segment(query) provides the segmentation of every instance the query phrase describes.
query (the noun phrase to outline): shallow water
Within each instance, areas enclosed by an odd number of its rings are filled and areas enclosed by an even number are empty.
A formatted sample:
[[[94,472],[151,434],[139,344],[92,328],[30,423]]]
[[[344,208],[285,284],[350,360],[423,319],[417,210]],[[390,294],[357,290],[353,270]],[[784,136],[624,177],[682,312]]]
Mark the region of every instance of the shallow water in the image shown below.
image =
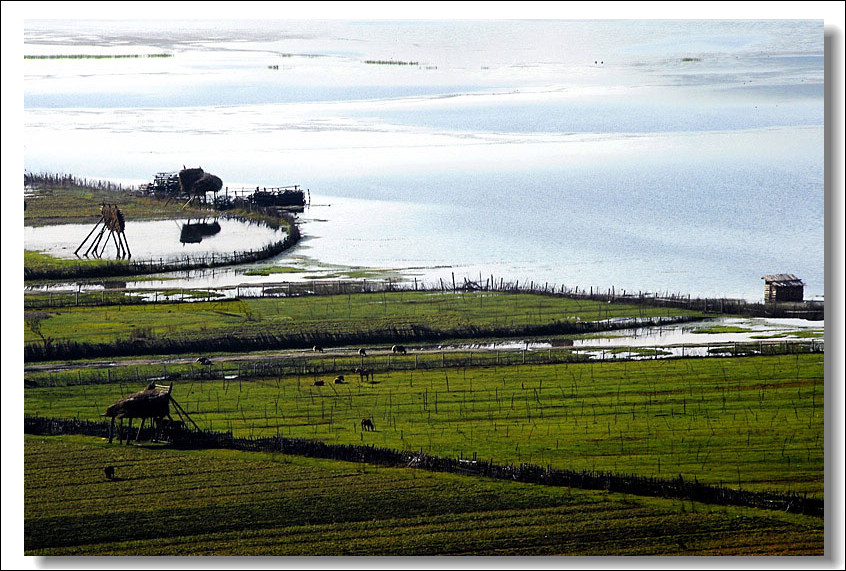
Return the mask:
[[[25,168],[136,183],[147,182],[156,172],[200,164],[232,187],[298,184],[312,191],[312,208],[302,215],[305,240],[277,260],[282,265],[310,258],[313,269],[330,265],[392,269],[426,281],[486,277],[590,287],[760,300],[766,273],[794,273],[806,282],[806,299],[824,294],[823,81],[823,30],[821,21],[708,21],[316,22],[112,23],[27,21],[25,53],[171,53],[174,57],[121,60],[25,60]],[[228,285],[254,279],[237,272],[182,278],[188,286]],[[306,275],[278,274],[262,281],[304,279]],[[417,65],[372,65],[369,60],[413,62]]]
[[[824,321],[782,318],[714,318],[690,323],[653,326],[612,331],[601,337],[573,340],[572,351],[588,355],[592,358],[610,359],[619,358],[661,358],[681,356],[701,357],[719,354],[719,345],[724,345],[726,354],[734,343],[785,341],[799,341],[810,342],[812,338],[804,337],[800,333],[824,332]],[[549,341],[529,340],[515,340],[505,342],[444,345],[439,348],[491,351],[501,350],[506,351],[515,350],[539,351],[552,349],[556,344]],[[738,327],[747,331],[725,333],[707,333],[702,331],[715,326]],[[657,355],[638,355],[637,348],[661,350]],[[608,352],[617,348],[632,348],[633,352]],[[814,338],[815,343],[824,346],[824,338]]]
[[[232,218],[220,217],[204,219],[181,219],[150,221],[128,221],[124,234],[134,261],[158,260],[169,261],[183,259],[186,255],[192,258],[260,249],[285,238],[285,230],[276,230],[263,225]],[[92,224],[72,224],[24,228],[24,239],[27,248],[44,252],[60,258],[75,259],[75,252],[82,245],[78,252],[80,257],[88,250],[99,233],[101,226],[88,238],[95,226],[96,218]],[[117,252],[114,244],[106,242],[108,231],[100,244],[103,259],[115,259]]]

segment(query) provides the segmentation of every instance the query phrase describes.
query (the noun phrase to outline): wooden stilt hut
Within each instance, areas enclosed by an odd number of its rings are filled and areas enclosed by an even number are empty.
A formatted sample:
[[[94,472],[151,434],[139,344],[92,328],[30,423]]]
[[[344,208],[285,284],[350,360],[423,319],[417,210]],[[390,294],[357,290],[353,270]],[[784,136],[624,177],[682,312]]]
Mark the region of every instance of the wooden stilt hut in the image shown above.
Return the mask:
[[[129,419],[129,432],[126,439],[128,445],[131,438],[132,420],[136,418],[141,418],[141,424],[136,435],[136,442],[140,436],[146,420],[149,419],[156,429],[154,435],[154,439],[163,432],[164,424],[164,418],[168,419],[168,425],[173,426],[174,422],[170,412],[170,405],[173,404],[182,424],[191,423],[196,431],[200,429],[185,411],[171,396],[173,385],[161,385],[151,382],[145,389],[119,400],[107,408],[103,416],[111,418],[109,434],[109,443],[113,441],[115,421],[120,419],[119,442],[123,443],[123,419]]]

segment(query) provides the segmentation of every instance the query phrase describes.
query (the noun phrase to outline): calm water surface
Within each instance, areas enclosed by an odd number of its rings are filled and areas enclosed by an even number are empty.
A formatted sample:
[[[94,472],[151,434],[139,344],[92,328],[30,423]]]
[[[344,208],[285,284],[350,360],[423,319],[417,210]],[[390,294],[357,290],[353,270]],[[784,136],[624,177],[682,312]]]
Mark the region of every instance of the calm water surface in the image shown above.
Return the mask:
[[[273,263],[388,269],[424,280],[481,276],[579,286],[761,299],[763,274],[792,272],[806,281],[806,298],[821,297],[824,291],[823,21],[766,21],[306,22],[68,22],[32,20],[25,25],[25,54],[168,53],[174,57],[125,59],[27,59],[24,63],[25,168],[140,184],[158,172],[200,165],[232,187],[299,184],[312,190],[312,207],[301,215],[305,240]],[[242,275],[245,269],[180,278],[199,286],[256,279]],[[143,229],[128,221],[129,245],[146,241]],[[161,248],[177,255],[183,246],[163,238]],[[262,280],[304,279],[304,275],[278,274]],[[371,61],[405,62],[411,65],[377,65]]]

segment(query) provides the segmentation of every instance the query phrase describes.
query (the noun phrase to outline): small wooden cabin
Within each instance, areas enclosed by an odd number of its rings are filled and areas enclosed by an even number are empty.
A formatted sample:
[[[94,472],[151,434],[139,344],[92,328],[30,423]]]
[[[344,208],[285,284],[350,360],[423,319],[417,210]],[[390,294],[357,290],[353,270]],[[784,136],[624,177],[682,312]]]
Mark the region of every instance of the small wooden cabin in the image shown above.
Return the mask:
[[[761,277],[765,281],[764,302],[799,302],[803,301],[804,295],[804,283],[793,274],[776,274]]]

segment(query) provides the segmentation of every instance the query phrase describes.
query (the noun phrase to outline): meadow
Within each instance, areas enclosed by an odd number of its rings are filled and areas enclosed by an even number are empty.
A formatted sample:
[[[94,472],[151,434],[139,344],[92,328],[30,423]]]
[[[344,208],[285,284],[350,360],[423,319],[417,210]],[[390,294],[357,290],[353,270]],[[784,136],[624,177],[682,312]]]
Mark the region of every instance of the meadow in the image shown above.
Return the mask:
[[[144,446],[123,447],[106,444],[102,439],[77,436],[52,437],[25,435],[24,546],[26,555],[416,555],[823,555],[824,532],[822,519],[747,508],[718,507],[686,501],[635,497],[599,491],[587,491],[341,462],[274,454],[215,450],[180,451]],[[115,480],[103,477],[107,464],[115,467]]]
[[[318,338],[328,345],[333,339],[404,338],[435,339],[449,337],[510,336],[546,327],[560,332],[590,330],[590,323],[614,318],[695,317],[703,314],[692,311],[632,304],[611,304],[599,301],[548,295],[476,291],[462,293],[398,291],[377,293],[285,298],[245,298],[183,303],[161,303],[111,306],[72,306],[27,313],[25,317],[25,351],[31,349],[35,356],[39,345],[99,345],[97,353],[108,354],[108,344],[145,341],[154,348],[174,340],[183,344],[212,347],[215,342],[224,345],[251,340],[272,348],[272,339],[279,339],[275,346],[308,347]],[[143,352],[143,344],[137,343],[137,354]]]
[[[333,384],[333,377],[316,374],[248,379],[174,380],[173,396],[202,428],[252,437],[276,435],[321,440],[328,443],[369,444],[398,450],[420,450],[432,455],[490,460],[499,463],[530,463],[574,470],[604,471],[658,477],[677,477],[751,490],[824,496],[824,358],[820,353],[773,356],[494,366],[382,372],[367,380],[348,371],[345,384]],[[32,388],[25,390],[24,412],[31,415],[98,420],[108,404],[143,387],[144,380],[132,383]],[[372,418],[377,431],[362,432],[360,419]]]

